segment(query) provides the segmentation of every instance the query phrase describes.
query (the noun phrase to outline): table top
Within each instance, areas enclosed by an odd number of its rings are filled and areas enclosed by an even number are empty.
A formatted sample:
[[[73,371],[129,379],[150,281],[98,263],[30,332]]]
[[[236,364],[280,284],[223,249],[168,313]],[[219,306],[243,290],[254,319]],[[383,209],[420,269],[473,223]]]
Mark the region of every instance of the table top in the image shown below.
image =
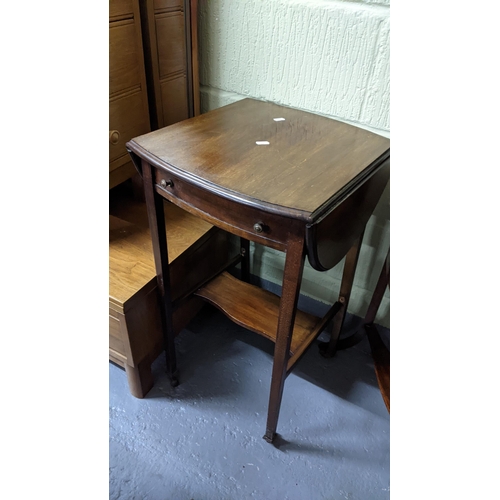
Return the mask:
[[[129,149],[147,159],[154,167],[166,169],[193,183],[208,188],[224,197],[264,208],[270,208],[272,212],[312,220],[327,210],[337,198],[358,184],[386,160],[389,155],[389,140],[371,132],[334,120],[307,112],[253,99],[245,99],[136,138],[126,144]]]

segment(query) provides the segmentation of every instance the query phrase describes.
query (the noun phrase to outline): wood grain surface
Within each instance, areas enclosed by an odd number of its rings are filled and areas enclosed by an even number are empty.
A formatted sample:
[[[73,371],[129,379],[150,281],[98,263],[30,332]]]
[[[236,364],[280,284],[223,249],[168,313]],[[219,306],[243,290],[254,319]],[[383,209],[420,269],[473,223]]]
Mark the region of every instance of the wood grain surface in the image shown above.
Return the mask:
[[[138,134],[143,134],[151,130],[149,120],[148,100],[144,65],[139,0],[109,0],[109,129],[110,133],[109,152],[109,188],[111,189],[134,174],[125,147],[125,143]]]
[[[128,143],[128,147],[144,158],[144,152],[151,153],[147,158],[154,166],[167,168],[191,181],[201,181],[225,192],[228,197],[236,197],[241,200],[258,200],[260,204],[267,204],[312,213],[324,205],[332,196],[343,189],[383,156],[388,154],[390,140],[362,129],[318,115],[253,99],[245,99],[186,121],[137,137]],[[257,145],[261,141],[268,141],[269,145]],[[274,118],[285,118],[279,122]]]
[[[115,209],[114,214],[109,216],[109,289],[110,301],[122,305],[140,289],[150,282],[155,287],[156,275],[150,232],[147,223],[147,214],[144,222],[145,211],[135,210],[133,205],[123,206],[121,210]],[[165,203],[165,215],[168,228],[168,252],[169,262],[172,262],[208,232],[213,227],[209,223],[197,218],[173,205]],[[115,216],[120,214],[122,218]]]
[[[238,280],[228,273],[224,272],[194,293],[198,296],[203,298],[219,309],[236,323],[275,342],[276,342],[280,301],[280,297],[268,291]],[[290,355],[294,354],[309,336],[319,321],[315,316],[297,310],[290,350]]]

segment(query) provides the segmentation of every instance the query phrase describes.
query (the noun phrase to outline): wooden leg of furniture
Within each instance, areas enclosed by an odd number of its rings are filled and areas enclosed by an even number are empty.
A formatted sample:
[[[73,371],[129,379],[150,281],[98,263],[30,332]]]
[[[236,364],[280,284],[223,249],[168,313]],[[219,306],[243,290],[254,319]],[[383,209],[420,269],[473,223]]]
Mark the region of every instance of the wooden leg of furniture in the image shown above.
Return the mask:
[[[364,327],[368,324],[374,322],[378,309],[385,293],[385,289],[389,284],[389,265],[388,261],[389,257],[387,257],[383,269],[379,278],[366,314],[361,325],[356,332],[347,337],[344,337],[337,342],[337,350],[346,349],[352,347],[360,342],[365,338],[366,332]]]
[[[170,283],[170,276],[168,260],[168,253],[164,212],[163,205],[163,198],[155,192],[154,181],[151,167],[146,161],[142,160],[142,165],[144,188],[155,263],[157,278],[157,283],[160,300],[160,314],[164,336],[164,344],[166,356],[167,369],[170,377],[172,386],[177,386],[179,382],[174,341],[175,335],[172,322],[172,307]]]
[[[389,268],[389,254],[388,254],[384,263],[383,268],[379,276],[376,287],[375,289],[364,320],[365,324],[373,323],[383,298],[386,289],[389,284],[390,275]]]
[[[349,301],[360,251],[363,238],[364,230],[348,252],[345,259],[343,274],[339,296],[340,309],[333,319],[330,342],[320,344],[320,351],[323,356],[327,358],[333,357],[337,349],[337,344],[344,322],[347,311]]]
[[[364,325],[369,341],[372,353],[378,383],[386,408],[390,413],[390,353],[381,338],[374,324],[374,321],[390,279],[389,262],[389,254],[388,254],[379,278],[364,321]]]
[[[365,325],[365,329],[369,340],[373,359],[374,361],[375,371],[380,391],[388,412],[390,413],[390,353],[389,351],[383,342],[373,322]]]
[[[383,399],[388,411],[390,412],[390,353],[382,340],[374,323],[375,319],[386,289],[389,285],[389,253],[380,275],[375,289],[366,314],[360,327],[357,331],[348,337],[340,339],[337,344],[337,350],[349,348],[357,344],[367,336],[369,341],[378,383]]]
[[[250,282],[250,245],[248,240],[244,238],[240,238],[241,252],[241,279],[246,282]]]
[[[145,359],[138,364],[137,366],[133,367],[128,364],[124,364],[130,391],[132,395],[138,398],[144,398],[145,396],[153,386],[154,382],[151,369],[151,363],[149,359]]]
[[[280,305],[273,365],[266,431],[264,439],[271,444],[275,436],[286,375],[293,329],[305,258],[303,238],[297,238],[290,241],[287,249]]]

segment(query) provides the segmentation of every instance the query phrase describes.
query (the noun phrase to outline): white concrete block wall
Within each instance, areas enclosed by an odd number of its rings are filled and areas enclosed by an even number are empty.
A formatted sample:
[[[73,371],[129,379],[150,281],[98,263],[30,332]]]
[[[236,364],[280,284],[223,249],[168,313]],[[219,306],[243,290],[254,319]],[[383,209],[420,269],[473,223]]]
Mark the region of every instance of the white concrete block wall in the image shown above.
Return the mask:
[[[389,47],[389,0],[340,1],[335,0],[199,0],[199,20],[201,107],[204,112],[246,97],[251,97],[306,110],[356,125],[388,137],[390,128]],[[389,192],[388,188],[368,224],[349,309],[354,314],[364,316],[389,245]],[[306,264],[301,292],[324,302],[333,302],[337,298],[342,272],[342,264],[328,272],[319,274]],[[253,248],[252,273],[280,284],[284,263],[284,254],[258,246]],[[388,290],[377,317],[377,323],[389,326],[389,294]]]

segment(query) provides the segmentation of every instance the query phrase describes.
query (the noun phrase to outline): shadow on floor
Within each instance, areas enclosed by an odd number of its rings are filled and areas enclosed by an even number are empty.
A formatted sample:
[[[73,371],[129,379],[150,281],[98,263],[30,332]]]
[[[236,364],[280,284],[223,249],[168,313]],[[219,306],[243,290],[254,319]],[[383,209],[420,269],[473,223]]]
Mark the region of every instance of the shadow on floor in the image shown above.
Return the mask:
[[[257,376],[264,392],[268,393],[272,367],[274,343],[235,324],[212,306],[206,305],[190,324],[176,339],[176,347],[180,377],[180,385],[176,388],[172,388],[165,373],[165,360],[163,355],[158,358],[153,365],[153,374],[156,381],[160,380],[148,394],[147,398],[169,398],[179,400],[194,400],[202,398],[216,399],[230,395],[235,398],[249,386],[255,385]],[[378,388],[369,344],[366,338],[354,347],[339,351],[330,359],[323,358],[319,353],[318,340],[328,340],[329,334],[324,331],[296,365],[290,376],[297,376],[336,396],[373,411],[363,400],[363,386]],[[346,336],[357,330],[362,319],[348,314],[345,323]],[[266,372],[252,373],[253,362],[251,358],[256,355],[266,365]],[[388,339],[389,330],[380,327],[381,335]],[[229,367],[233,365],[239,369],[232,371]]]

